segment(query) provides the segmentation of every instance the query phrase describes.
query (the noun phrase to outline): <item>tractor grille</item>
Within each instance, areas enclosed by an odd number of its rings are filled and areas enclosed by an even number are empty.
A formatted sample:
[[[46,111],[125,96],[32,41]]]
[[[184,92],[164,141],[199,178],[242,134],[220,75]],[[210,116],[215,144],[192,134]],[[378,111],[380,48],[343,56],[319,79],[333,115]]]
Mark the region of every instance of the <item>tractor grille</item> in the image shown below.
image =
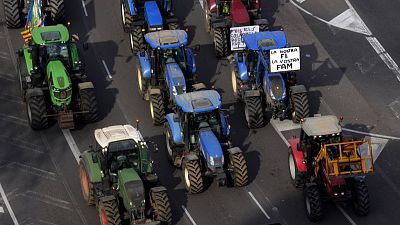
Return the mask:
[[[146,199],[144,197],[144,190],[142,182],[139,180],[137,181],[130,181],[125,183],[125,188],[128,196],[131,202],[133,203],[137,206],[139,206],[142,201],[142,200]]]
[[[270,76],[269,78],[271,86],[272,92],[275,98],[278,99],[282,98],[285,90],[284,89],[284,85],[282,84],[282,80],[280,76]]]
[[[214,165],[219,166],[222,164],[222,161],[220,157],[216,157],[218,158],[214,158]]]

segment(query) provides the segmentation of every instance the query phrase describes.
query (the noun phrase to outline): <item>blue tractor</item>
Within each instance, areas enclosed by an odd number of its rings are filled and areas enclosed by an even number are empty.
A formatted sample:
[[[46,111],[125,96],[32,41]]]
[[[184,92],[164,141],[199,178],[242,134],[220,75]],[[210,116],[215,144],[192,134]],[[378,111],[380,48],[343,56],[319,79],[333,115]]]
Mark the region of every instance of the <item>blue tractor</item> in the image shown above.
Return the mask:
[[[241,150],[237,147],[233,147],[230,141],[230,127],[223,109],[221,109],[221,98],[218,92],[214,90],[202,90],[193,92],[186,93],[176,96],[176,112],[167,114],[166,117],[166,129],[165,133],[166,143],[166,148],[170,161],[174,165],[183,169],[182,173],[185,186],[188,192],[193,194],[203,192],[203,177],[214,177],[220,186],[226,185],[229,181],[233,186],[240,187],[247,185],[248,181],[248,174],[247,163]]]
[[[299,123],[302,118],[308,117],[309,113],[309,106],[306,88],[304,85],[297,85],[296,77],[296,73],[292,71],[279,73],[271,73],[269,68],[270,58],[270,50],[289,47],[287,42],[285,33],[282,31],[269,31],[252,34],[244,34],[243,37],[246,47],[243,51],[236,52],[233,57],[231,71],[232,88],[236,98],[243,101],[245,105],[245,117],[249,128],[257,128],[262,127],[265,123],[265,115],[269,112],[274,119],[292,119],[293,122]]]
[[[130,45],[133,52],[137,52],[138,51],[145,46],[144,35],[149,32],[159,31],[165,29],[174,30],[179,29],[178,21],[176,17],[174,16],[173,11],[172,0],[121,0],[121,16],[123,28],[125,32],[129,33],[130,39]]]
[[[143,49],[137,53],[139,65],[137,67],[138,90],[142,98],[150,102],[150,110],[154,125],[163,125],[165,120],[165,115],[168,110],[173,110],[175,106],[175,96],[186,92],[187,88],[192,88],[192,86],[199,88],[200,84],[196,84],[196,67],[194,55],[191,48],[187,47],[187,33],[182,30],[164,30],[146,34],[145,39],[148,45],[146,49]]]

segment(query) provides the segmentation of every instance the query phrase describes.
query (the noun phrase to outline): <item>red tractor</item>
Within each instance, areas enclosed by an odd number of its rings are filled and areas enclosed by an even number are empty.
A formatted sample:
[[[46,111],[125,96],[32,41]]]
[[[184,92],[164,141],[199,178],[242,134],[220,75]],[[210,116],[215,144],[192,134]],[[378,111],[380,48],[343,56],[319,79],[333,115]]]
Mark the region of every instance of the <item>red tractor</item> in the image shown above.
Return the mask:
[[[205,13],[205,25],[206,31],[212,35],[214,39],[215,51],[217,57],[220,58],[226,56],[230,53],[230,27],[238,27],[254,25],[259,25],[259,31],[264,31],[268,30],[268,21],[265,19],[261,19],[261,8],[259,0],[202,0]]]
[[[322,217],[322,201],[328,199],[338,202],[351,201],[357,214],[361,216],[367,215],[369,211],[369,197],[367,185],[365,181],[365,175],[369,174],[374,172],[374,165],[372,155],[372,149],[370,141],[366,139],[353,141],[346,141],[342,134],[342,130],[338,119],[334,116],[316,116],[307,118],[302,122],[300,138],[294,137],[288,140],[290,145],[288,157],[290,176],[295,187],[304,189],[306,213],[308,217],[311,221],[319,221]]]

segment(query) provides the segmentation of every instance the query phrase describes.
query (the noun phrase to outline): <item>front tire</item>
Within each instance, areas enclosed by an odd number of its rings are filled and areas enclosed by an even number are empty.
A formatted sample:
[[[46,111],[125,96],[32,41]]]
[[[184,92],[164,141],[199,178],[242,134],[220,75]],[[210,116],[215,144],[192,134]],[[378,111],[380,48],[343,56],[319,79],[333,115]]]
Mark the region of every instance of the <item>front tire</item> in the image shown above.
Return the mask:
[[[154,94],[150,96],[150,108],[151,116],[153,120],[153,124],[156,125],[163,125],[165,121],[165,108],[164,104],[163,97],[161,94]]]
[[[145,84],[145,80],[143,78],[140,65],[138,63],[137,68],[137,77],[138,87],[139,95],[140,95],[142,99],[149,100],[147,99],[146,98],[146,94],[147,90]]]
[[[32,129],[37,130],[46,128],[48,125],[47,110],[44,96],[40,95],[41,96],[32,96],[27,99],[26,103],[28,118],[29,125],[30,125]]]
[[[144,37],[142,32],[142,28],[139,26],[135,26],[131,31],[129,34],[130,42],[130,46],[133,53],[135,53],[139,51],[141,49],[145,47]]]
[[[114,198],[113,200],[109,200],[105,201],[100,200],[98,207],[98,209],[101,225],[121,225],[121,220],[117,202]]]
[[[231,171],[231,176],[233,181],[233,185],[236,187],[242,187],[247,185],[248,183],[248,172],[247,163],[242,153],[240,151],[239,153],[231,154],[230,157],[230,161],[232,172]]]
[[[23,26],[23,20],[22,5],[21,5],[19,0],[4,0],[3,2],[4,8],[4,12],[5,16],[6,24],[8,28],[19,28]]]
[[[64,24],[65,22],[65,7],[64,0],[48,0],[48,5],[50,9],[50,15],[51,19],[54,24]]]
[[[264,124],[264,118],[262,104],[260,95],[256,97],[249,97],[245,98],[245,115],[248,127],[251,129],[261,128]]]
[[[86,88],[88,89],[83,89],[79,91],[81,103],[80,108],[81,111],[88,111],[88,113],[86,113],[82,114],[82,118],[83,122],[88,123],[92,123],[98,121],[99,117],[98,106],[94,89],[90,88]]]
[[[292,121],[295,123],[300,123],[301,121],[301,119],[303,119],[309,116],[309,110],[310,112],[308,98],[306,93],[295,93],[297,94],[292,94],[293,107],[292,112]]]
[[[185,185],[187,191],[192,194],[196,194],[202,192],[203,190],[203,180],[199,162],[195,160],[190,160],[192,161],[188,161],[184,162],[183,167],[183,178]]]
[[[289,150],[288,161],[289,171],[291,180],[294,187],[299,188],[303,187],[303,183],[298,170],[295,159],[292,152],[290,151]]]
[[[307,216],[309,220],[314,222],[317,221],[321,220],[322,216],[322,203],[318,187],[317,185],[313,185],[309,186],[304,189],[305,195],[305,204]]]
[[[123,30],[128,33],[132,25],[133,19],[134,18],[130,15],[129,11],[124,2],[126,1],[122,0],[121,1],[121,20],[123,28]]]
[[[90,207],[90,205],[95,205],[94,190],[94,185],[93,183],[89,181],[89,177],[86,169],[82,161],[80,161],[80,180],[82,192],[84,199]]]
[[[356,181],[354,184],[354,188],[353,193],[354,195],[353,204],[356,214],[360,216],[366,216],[369,212],[369,197],[368,188],[365,182],[363,181]]]
[[[159,192],[153,192],[151,193],[152,201],[152,205],[155,211],[156,219],[155,217],[156,220],[161,222],[162,224],[169,225],[172,223],[172,212],[168,196],[166,192],[165,191],[161,191]]]
[[[228,36],[225,28],[215,28],[214,31],[214,39],[215,53],[217,58],[221,58],[226,56],[230,53],[229,52],[228,46],[229,48],[227,37],[228,39]]]
[[[231,79],[232,87],[234,98],[235,100],[240,99],[241,95],[240,97],[240,89],[237,82],[237,74],[236,69],[234,65],[232,65],[231,68]]]

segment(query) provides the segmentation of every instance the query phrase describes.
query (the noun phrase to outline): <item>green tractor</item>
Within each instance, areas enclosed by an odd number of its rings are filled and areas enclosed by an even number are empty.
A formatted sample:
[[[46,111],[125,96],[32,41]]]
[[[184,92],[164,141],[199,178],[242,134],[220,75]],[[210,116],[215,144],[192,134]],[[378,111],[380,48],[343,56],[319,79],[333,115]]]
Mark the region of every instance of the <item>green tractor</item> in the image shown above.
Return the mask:
[[[154,172],[147,145],[138,129],[130,125],[117,125],[100,129],[96,129],[94,133],[96,141],[95,147],[91,146],[90,149],[82,153],[80,161],[80,177],[83,196],[88,205],[97,205],[100,220],[102,225],[139,224],[171,224],[172,218],[171,208],[165,186],[157,186],[158,182],[158,177]]]
[[[93,84],[87,81],[87,77],[79,55],[77,44],[74,39],[71,39],[67,28],[63,25],[56,25],[54,26],[34,27],[29,35],[30,36],[22,49],[18,51],[18,64],[21,90],[23,99],[26,103],[29,124],[34,129],[42,129],[47,127],[51,118],[56,118],[59,124],[62,129],[74,128],[75,124],[74,120],[78,117],[85,123],[94,122],[98,120],[98,108]],[[26,70],[21,70],[21,63],[20,56],[26,64]]]

